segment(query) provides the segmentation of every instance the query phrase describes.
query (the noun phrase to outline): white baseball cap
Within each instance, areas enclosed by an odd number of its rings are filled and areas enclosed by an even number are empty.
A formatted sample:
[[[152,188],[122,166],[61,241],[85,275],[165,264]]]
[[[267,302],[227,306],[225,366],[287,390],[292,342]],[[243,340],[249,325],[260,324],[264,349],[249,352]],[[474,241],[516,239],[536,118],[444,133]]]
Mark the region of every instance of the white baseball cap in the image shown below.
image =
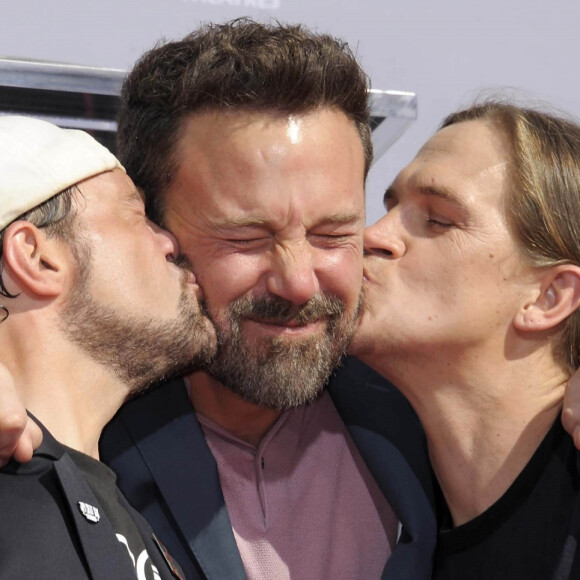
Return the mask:
[[[75,184],[104,172],[117,168],[124,169],[117,159],[103,146],[85,132],[78,130],[62,129],[48,122],[28,117],[14,116],[0,116],[0,231],[18,217]]]

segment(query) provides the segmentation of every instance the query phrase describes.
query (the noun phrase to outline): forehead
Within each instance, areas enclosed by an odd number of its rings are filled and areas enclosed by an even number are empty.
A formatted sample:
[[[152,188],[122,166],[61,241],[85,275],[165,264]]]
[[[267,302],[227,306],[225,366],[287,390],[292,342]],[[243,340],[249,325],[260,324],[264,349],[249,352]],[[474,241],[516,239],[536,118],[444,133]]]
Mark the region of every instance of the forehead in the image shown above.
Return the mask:
[[[395,185],[400,184],[421,191],[432,191],[444,197],[454,198],[466,204],[484,202],[494,205],[503,202],[508,185],[508,175],[511,153],[507,139],[498,128],[486,121],[477,121],[462,122],[446,127],[435,134],[420,150],[415,158],[398,176]]]
[[[82,194],[82,199],[79,201],[82,211],[88,214],[113,213],[121,209],[120,203],[125,200],[132,199],[138,199],[141,197],[131,179],[120,169],[105,172],[90,178],[78,184],[78,188]]]
[[[259,218],[284,219],[301,207],[310,206],[310,213],[326,206],[359,211],[364,204],[364,154],[362,144],[356,127],[343,113],[332,110],[323,110],[301,115],[276,116],[260,113],[228,113],[213,111],[193,115],[185,120],[178,146],[179,163],[177,173],[166,193],[166,208],[190,213],[195,219],[210,218],[220,215],[235,218],[236,214],[257,213]]]

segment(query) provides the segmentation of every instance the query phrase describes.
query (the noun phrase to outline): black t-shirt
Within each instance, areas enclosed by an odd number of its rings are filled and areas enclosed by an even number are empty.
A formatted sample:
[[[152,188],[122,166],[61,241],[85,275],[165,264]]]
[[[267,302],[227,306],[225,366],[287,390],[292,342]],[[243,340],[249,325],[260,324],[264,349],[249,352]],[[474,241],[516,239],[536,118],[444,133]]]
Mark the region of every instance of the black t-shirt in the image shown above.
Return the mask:
[[[503,496],[484,513],[459,527],[447,529],[445,523],[451,521],[446,507],[441,499],[441,522],[434,568],[434,580],[511,580],[580,579],[580,551],[578,545],[580,538],[580,454],[575,450],[572,440],[564,431],[558,419],[524,469]]]
[[[137,580],[156,580],[160,578],[159,573],[148,554],[143,540],[136,525],[131,516],[119,501],[119,492],[116,485],[116,474],[104,464],[82,453],[70,448],[66,448],[68,453],[82,473],[86,481],[95,495],[115,531],[117,538],[125,547],[127,551],[127,557],[131,559],[136,572]]]

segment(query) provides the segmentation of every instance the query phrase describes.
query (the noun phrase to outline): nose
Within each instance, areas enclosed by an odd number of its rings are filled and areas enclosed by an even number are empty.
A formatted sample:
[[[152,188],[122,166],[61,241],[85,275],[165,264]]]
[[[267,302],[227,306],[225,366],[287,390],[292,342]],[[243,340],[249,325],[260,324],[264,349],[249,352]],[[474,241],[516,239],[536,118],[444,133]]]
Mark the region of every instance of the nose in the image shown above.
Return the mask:
[[[396,214],[396,210],[391,210],[376,223],[366,228],[364,232],[364,249],[365,255],[375,255],[385,257],[392,259],[398,259],[404,255],[406,248],[402,237],[400,234],[400,222],[399,218]]]
[[[162,228],[153,222],[149,223],[157,239],[159,245],[165,255],[167,260],[173,262],[179,254],[179,247],[177,239],[168,231]]]
[[[266,285],[268,292],[283,298],[295,304],[303,304],[319,291],[319,281],[315,270],[312,249],[308,247],[308,241],[298,242],[291,247],[277,247],[273,259],[270,270],[267,275]]]

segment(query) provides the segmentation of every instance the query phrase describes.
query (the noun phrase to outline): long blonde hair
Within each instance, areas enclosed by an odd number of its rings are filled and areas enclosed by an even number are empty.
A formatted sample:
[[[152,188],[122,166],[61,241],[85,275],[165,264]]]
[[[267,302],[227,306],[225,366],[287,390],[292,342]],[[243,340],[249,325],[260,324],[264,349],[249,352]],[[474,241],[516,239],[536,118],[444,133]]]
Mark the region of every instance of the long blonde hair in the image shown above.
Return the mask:
[[[580,125],[567,118],[497,100],[488,100],[450,115],[441,123],[441,128],[468,120],[487,120],[499,128],[509,140],[512,150],[510,170],[512,184],[505,205],[506,214],[524,253],[536,267],[547,267],[565,263],[572,263],[580,266]],[[576,311],[562,325],[561,339],[557,345],[555,355],[572,372],[580,366],[580,311]]]

